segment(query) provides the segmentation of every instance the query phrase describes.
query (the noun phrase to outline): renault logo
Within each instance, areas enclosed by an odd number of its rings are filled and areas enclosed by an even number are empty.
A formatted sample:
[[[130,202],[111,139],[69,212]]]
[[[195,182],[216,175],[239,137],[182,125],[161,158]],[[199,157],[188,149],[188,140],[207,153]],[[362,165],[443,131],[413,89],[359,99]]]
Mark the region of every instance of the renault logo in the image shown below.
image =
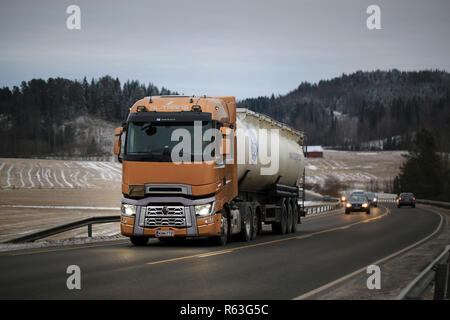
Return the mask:
[[[165,206],[162,208],[162,213],[165,215],[167,215],[169,212],[168,208]]]

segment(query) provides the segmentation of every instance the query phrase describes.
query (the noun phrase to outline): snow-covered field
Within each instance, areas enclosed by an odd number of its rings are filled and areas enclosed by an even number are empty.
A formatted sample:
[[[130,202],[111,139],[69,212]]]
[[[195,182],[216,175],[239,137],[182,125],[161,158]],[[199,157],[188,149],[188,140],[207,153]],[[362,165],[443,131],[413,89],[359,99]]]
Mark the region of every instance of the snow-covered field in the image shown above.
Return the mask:
[[[77,220],[93,216],[118,214],[121,196],[121,164],[114,162],[27,159],[12,159],[0,158],[0,241]],[[334,176],[350,188],[365,188],[375,181],[382,186],[383,181],[392,179],[396,175],[403,160],[402,152],[352,152],[324,150],[324,158],[310,158],[306,168],[307,182],[311,184],[324,184],[329,176]],[[116,236],[119,232],[119,223],[113,223],[94,226],[94,236]],[[86,237],[87,227],[51,237],[50,239],[55,240]],[[308,191],[308,200],[321,200],[321,196]]]
[[[64,188],[96,188],[103,187],[110,182],[119,182],[121,178],[121,164],[114,162],[84,161],[42,160],[30,159],[14,159],[0,158],[0,188],[5,189],[24,189],[41,188],[45,189]]]
[[[346,151],[324,150],[324,158],[308,158],[306,169],[306,180],[308,184],[316,184],[322,186],[330,176],[337,179],[349,189],[354,188],[368,189],[372,184],[377,184],[379,188],[383,189],[385,182],[393,179],[398,173],[400,167],[404,160],[403,155],[408,153],[403,151],[357,152]]]
[[[121,195],[121,164],[113,162],[53,160],[29,159],[10,159],[0,158],[0,241],[69,222],[94,216],[119,214],[119,210]],[[113,236],[119,234],[119,223],[95,225],[93,229],[94,236]],[[51,240],[87,237],[87,227],[50,237]]]

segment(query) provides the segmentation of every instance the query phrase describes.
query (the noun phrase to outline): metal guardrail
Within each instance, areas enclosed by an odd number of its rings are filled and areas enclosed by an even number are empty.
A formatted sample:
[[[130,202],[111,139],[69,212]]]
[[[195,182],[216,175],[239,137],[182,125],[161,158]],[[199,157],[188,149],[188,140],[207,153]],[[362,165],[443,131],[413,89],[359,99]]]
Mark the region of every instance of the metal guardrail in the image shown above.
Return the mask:
[[[86,226],[88,227],[88,237],[92,237],[92,225],[95,224],[118,222],[120,221],[120,215],[113,215],[109,216],[104,216],[92,217],[84,219],[61,225],[26,235],[8,240],[7,240],[2,243],[17,243],[30,242],[68,231],[80,228]]]
[[[448,209],[450,209],[450,202],[435,201],[422,199],[418,199],[417,198],[416,203],[425,204],[431,205]]]
[[[449,255],[450,249],[450,245],[447,245],[443,252],[436,258],[404,289],[400,293],[396,298],[398,300],[422,300],[425,293],[434,283],[434,300],[441,300],[450,299],[450,259]]]
[[[342,205],[339,201],[337,202],[333,202],[328,204],[324,203],[325,204],[319,204],[315,205],[305,206],[306,216],[314,215],[323,213],[329,211],[334,210],[342,206]]]
[[[72,222],[36,232],[19,237],[7,240],[1,243],[8,243],[12,244],[17,243],[31,242],[68,231],[80,228],[86,226],[88,227],[88,237],[92,237],[92,224],[98,224],[116,222],[120,222],[120,215],[112,215],[110,216],[106,216],[92,217]],[[338,202],[334,202],[329,204],[322,204],[309,206],[305,206],[306,215],[311,215],[318,214],[338,208],[341,204]]]

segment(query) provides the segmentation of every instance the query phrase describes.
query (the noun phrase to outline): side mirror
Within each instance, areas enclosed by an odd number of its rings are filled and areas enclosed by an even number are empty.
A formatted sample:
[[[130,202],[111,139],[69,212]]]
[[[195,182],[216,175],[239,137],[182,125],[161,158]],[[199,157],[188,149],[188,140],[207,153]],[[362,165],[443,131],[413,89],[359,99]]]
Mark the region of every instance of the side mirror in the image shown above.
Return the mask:
[[[231,146],[232,142],[231,141],[232,137],[231,133],[232,129],[227,127],[222,127],[221,126],[220,131],[222,134],[222,146],[221,151],[220,151],[222,155],[229,155],[232,153]]]
[[[121,138],[123,131],[123,127],[120,127],[115,129],[115,134],[116,138],[114,144],[114,154],[118,156],[118,160],[121,164],[122,162],[122,158],[120,157],[121,149]]]

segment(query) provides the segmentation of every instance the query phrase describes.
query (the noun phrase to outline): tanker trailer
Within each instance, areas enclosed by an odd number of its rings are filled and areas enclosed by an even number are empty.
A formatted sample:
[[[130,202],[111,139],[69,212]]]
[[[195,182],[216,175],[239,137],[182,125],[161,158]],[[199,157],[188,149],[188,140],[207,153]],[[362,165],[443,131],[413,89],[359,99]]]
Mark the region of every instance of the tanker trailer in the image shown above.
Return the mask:
[[[274,232],[281,234],[295,232],[304,212],[302,204],[304,197],[304,172],[305,162],[303,148],[305,139],[304,134],[266,116],[246,109],[236,108],[235,97],[187,96],[157,96],[143,98],[132,106],[126,122],[116,130],[114,152],[122,163],[121,233],[126,236],[136,245],[145,245],[151,236],[166,241],[181,238],[207,237],[219,245],[224,245],[232,238],[238,237],[244,241],[251,241],[262,231],[262,224],[270,224]],[[211,139],[211,130],[220,134]],[[211,145],[215,145],[211,153],[206,152]],[[183,161],[174,160],[179,155]]]

